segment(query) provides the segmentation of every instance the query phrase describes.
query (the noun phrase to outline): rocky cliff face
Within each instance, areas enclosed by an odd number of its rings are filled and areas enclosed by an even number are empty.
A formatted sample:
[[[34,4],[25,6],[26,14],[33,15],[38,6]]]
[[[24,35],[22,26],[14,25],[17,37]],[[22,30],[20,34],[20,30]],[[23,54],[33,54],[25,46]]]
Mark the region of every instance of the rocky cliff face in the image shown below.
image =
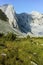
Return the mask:
[[[17,24],[16,20],[17,22],[16,13],[14,10],[13,6],[11,5],[6,4],[6,5],[1,6],[0,9],[5,13],[9,20],[9,22],[12,27],[13,24],[15,28],[17,25]]]
[[[34,36],[43,36],[43,14],[38,13],[40,12],[35,12],[35,11],[29,14],[25,13],[17,14],[14,9],[12,5],[2,5],[4,6],[0,6],[0,9],[5,13],[9,20],[9,24],[11,27],[11,28],[15,29],[20,32],[24,34],[29,35],[27,34]]]
[[[33,12],[29,14],[23,13],[18,15],[18,19],[19,21],[18,22],[20,27],[22,31],[28,34],[29,33],[30,33],[35,36],[43,36],[43,14],[41,14],[38,12]]]

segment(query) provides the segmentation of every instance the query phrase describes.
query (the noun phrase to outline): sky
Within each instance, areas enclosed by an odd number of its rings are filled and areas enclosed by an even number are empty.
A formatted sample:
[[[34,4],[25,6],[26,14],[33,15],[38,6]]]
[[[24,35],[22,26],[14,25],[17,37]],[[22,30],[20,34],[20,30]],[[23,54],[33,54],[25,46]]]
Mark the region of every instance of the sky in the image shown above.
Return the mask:
[[[0,5],[6,4],[10,4],[14,6],[15,11],[18,13],[23,13],[24,12],[29,13],[33,11],[37,11],[41,13],[43,13],[43,0],[0,0]]]

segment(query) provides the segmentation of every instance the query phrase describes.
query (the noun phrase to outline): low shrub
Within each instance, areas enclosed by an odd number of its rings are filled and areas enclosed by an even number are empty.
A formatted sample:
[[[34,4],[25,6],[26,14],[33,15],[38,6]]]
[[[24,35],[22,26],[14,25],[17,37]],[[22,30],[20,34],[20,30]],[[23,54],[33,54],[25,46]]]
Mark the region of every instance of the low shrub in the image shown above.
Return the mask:
[[[0,9],[0,19],[5,21],[9,20],[8,19],[4,12]]]
[[[2,33],[0,33],[0,37],[3,37],[5,35]]]
[[[5,36],[6,40],[11,40],[12,41],[16,39],[16,35],[12,33],[9,33]]]

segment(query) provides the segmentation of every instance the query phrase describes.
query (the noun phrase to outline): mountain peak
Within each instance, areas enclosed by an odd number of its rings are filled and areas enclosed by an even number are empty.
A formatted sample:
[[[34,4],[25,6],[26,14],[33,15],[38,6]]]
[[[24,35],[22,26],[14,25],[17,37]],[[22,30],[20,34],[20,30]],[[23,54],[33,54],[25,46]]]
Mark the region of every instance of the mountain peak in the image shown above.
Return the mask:
[[[40,13],[36,11],[32,11],[31,14],[35,15],[39,15]]]
[[[13,8],[13,5],[9,4],[3,4],[3,6],[12,6]]]
[[[42,16],[42,14],[36,11],[32,11],[31,13],[33,16],[33,18],[41,18]]]
[[[2,6],[1,5],[0,9],[5,13],[9,20],[10,26],[11,24],[11,27],[13,22],[15,27],[16,25],[16,13],[12,5],[8,4],[6,4]]]

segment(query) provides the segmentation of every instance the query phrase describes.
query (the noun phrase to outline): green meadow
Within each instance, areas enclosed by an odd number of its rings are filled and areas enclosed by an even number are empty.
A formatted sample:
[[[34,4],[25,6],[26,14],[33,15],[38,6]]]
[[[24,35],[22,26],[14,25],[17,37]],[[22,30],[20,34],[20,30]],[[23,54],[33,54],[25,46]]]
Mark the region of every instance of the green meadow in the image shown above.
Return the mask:
[[[40,37],[36,38],[32,37],[32,38],[29,36],[25,38],[19,38],[15,35],[11,33],[6,34],[8,35],[0,34],[0,65],[43,65],[43,37]]]

